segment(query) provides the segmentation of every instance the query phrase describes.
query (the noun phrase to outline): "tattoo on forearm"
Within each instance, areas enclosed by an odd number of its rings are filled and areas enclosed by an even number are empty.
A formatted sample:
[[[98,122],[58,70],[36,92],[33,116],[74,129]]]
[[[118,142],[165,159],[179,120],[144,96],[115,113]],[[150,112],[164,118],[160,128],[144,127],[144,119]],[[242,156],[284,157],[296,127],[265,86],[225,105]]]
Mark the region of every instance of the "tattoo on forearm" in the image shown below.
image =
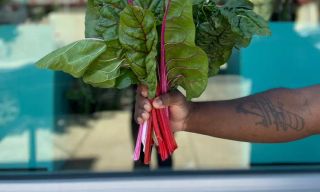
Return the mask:
[[[262,97],[263,98],[256,99],[238,104],[236,108],[237,113],[248,114],[256,116],[261,118],[261,121],[257,122],[256,125],[260,125],[266,128],[269,128],[275,126],[278,131],[286,131],[291,130],[300,131],[305,128],[305,123],[304,118],[295,113],[289,111],[284,108],[282,103],[274,104],[270,99]]]

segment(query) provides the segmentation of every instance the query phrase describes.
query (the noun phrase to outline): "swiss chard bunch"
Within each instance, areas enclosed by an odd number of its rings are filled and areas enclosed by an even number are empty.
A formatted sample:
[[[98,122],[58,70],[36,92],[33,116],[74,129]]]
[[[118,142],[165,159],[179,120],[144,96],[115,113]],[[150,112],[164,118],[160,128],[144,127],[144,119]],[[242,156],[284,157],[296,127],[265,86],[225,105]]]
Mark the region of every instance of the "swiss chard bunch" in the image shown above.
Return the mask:
[[[254,35],[269,35],[270,33],[267,22],[261,17],[253,12],[253,4],[246,0],[129,0],[88,0],[85,25],[86,29],[85,33],[86,38],[78,41],[54,51],[37,62],[38,67],[62,71],[82,80],[86,83],[98,88],[124,88],[134,84],[144,85],[148,87],[150,101],[156,96],[167,92],[180,86],[185,89],[187,98],[191,99],[200,96],[207,86],[208,77],[217,74],[221,65],[228,61],[234,48],[247,47]],[[152,146],[156,146],[163,160],[167,158],[177,147],[169,123],[169,109],[157,110],[151,111],[152,117],[149,121],[140,126],[135,152],[134,160],[139,159],[141,143],[144,145],[145,163],[149,163]]]

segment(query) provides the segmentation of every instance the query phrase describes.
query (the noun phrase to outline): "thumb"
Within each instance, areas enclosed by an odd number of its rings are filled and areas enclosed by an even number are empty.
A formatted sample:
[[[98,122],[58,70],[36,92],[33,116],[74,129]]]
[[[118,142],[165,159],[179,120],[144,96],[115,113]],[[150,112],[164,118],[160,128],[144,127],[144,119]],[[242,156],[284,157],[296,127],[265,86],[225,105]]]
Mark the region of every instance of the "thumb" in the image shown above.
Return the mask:
[[[178,91],[174,91],[160,96],[154,99],[153,103],[153,107],[156,108],[164,108],[169,106],[178,105],[182,104],[185,100],[184,96]]]

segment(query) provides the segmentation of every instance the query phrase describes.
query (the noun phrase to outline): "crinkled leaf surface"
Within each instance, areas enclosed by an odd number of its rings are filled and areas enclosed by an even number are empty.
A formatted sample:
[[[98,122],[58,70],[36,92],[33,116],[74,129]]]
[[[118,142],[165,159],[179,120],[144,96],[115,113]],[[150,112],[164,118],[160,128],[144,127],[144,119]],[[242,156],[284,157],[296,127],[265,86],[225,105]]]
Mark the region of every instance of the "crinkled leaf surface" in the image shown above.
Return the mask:
[[[217,74],[218,71],[221,65],[225,63],[229,58],[231,56],[232,50],[234,46],[235,45],[233,40],[229,41],[235,37],[235,35],[231,32],[223,29],[226,29],[225,23],[221,23],[221,26],[216,28],[216,30],[213,30],[210,24],[211,23],[205,22],[200,25],[198,29],[197,38],[197,44],[201,47],[208,53],[209,61],[209,76],[213,76],[213,75]]]
[[[179,0],[172,0],[169,12],[167,18],[167,26],[165,35],[166,51],[166,58],[168,73],[168,78],[171,87],[180,86],[186,90],[187,98],[190,99],[199,97],[206,88],[208,79],[208,59],[206,53],[200,48],[195,45],[195,26],[193,20],[192,6],[193,2],[192,0],[187,0],[183,1]]]
[[[102,40],[102,36],[96,31],[96,26],[98,25],[98,21],[100,17],[99,13],[99,9],[98,6],[95,6],[95,0],[88,0],[87,5],[87,7],[85,19],[85,34],[86,38],[101,38]]]
[[[127,0],[88,0],[86,19],[86,37],[95,39],[87,39],[76,42],[57,50],[40,60],[37,65],[44,68],[63,71],[77,77],[82,77],[85,82],[95,87],[106,88],[114,87],[123,88],[135,83],[140,83],[148,85],[150,99],[155,96],[157,81],[157,54],[158,34],[155,26],[160,24],[163,16],[163,6],[164,0],[134,0],[134,6],[127,5]],[[253,35],[269,35],[268,23],[252,11],[252,4],[247,0],[172,0],[167,19],[167,27],[165,39],[166,45],[166,59],[168,71],[168,79],[171,87],[182,86],[186,91],[188,99],[200,96],[206,87],[208,75],[214,75],[218,72],[220,65],[224,64],[230,57],[233,48],[248,47]],[[195,35],[195,25],[198,31]],[[208,66],[208,56],[210,65]]]
[[[152,11],[157,19],[157,24],[161,24],[162,23],[163,13],[163,0],[135,0],[134,3],[136,5],[148,10]]]
[[[85,83],[92,84],[101,84],[102,82],[111,81],[113,80],[115,83],[115,79],[120,75],[120,69],[123,64],[125,60],[126,59],[119,59],[121,54],[121,50],[120,52],[118,46],[119,46],[118,41],[114,41],[113,46],[112,48],[112,43],[109,42],[109,46],[107,47],[107,51],[106,51],[99,56],[90,66],[84,75],[83,79]]]
[[[105,42],[97,39],[84,39],[86,40],[81,40],[68,45],[57,50],[49,54],[37,62],[36,65],[41,68],[46,68],[54,70],[61,71],[68,73],[75,77],[82,77],[85,72],[88,68],[100,55],[106,51],[106,46]]]
[[[135,0],[134,3],[136,5],[144,9],[149,9],[150,11],[154,11],[160,9],[158,8],[162,6],[162,0]]]
[[[105,40],[108,48],[108,50],[99,57],[93,64],[86,73],[84,80],[85,82],[94,86],[94,87],[107,88],[116,86],[117,79],[121,74],[121,69],[128,69],[128,64],[125,58],[124,53],[122,46],[119,41],[118,31],[120,19],[120,12],[125,8],[127,4],[127,0],[89,0],[87,5],[86,20],[86,37],[97,37]]]
[[[253,4],[248,0],[229,0],[220,8],[221,14],[227,18],[230,24],[233,31],[238,34],[245,38],[252,38],[253,35],[270,35],[271,33],[269,29],[268,23],[259,15],[254,12],[253,9]]]
[[[129,63],[132,70],[136,75],[140,82],[148,86],[149,93],[149,97],[151,98],[155,97],[156,90],[157,84],[157,74],[156,70],[157,62],[156,58],[157,54],[157,49],[158,36],[156,28],[156,21],[153,13],[149,10],[144,9],[140,7],[128,5],[120,14],[119,37],[120,42],[125,50],[126,58]]]
[[[88,0],[87,6],[85,26],[86,30],[85,34],[87,38],[101,38],[106,41],[110,41],[118,39],[119,14],[125,7],[128,1],[124,0]]]
[[[219,70],[221,65],[225,64],[229,59],[232,53],[233,48],[247,47],[249,45],[253,35],[269,35],[270,33],[268,26],[268,23],[252,11],[253,7],[252,3],[246,0],[214,0],[216,1],[204,2],[198,2],[194,7],[194,16],[196,21],[197,28],[196,43],[208,54],[209,60],[209,76],[216,75]],[[248,15],[250,15],[250,19],[248,19]]]

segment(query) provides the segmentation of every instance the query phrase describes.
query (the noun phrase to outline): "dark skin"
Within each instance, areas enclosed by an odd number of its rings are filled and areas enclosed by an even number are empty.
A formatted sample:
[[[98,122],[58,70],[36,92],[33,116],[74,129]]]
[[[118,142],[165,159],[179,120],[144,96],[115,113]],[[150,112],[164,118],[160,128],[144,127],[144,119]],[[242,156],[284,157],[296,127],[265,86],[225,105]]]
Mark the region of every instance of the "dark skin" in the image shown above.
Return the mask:
[[[147,120],[150,116],[150,112],[152,108],[161,108],[169,106],[170,110],[170,120],[171,126],[174,132],[183,131],[196,133],[216,137],[240,141],[266,143],[272,143],[287,142],[296,140],[320,133],[320,85],[298,89],[290,89],[282,88],[274,89],[254,95],[234,100],[203,102],[188,102],[180,92],[172,92],[161,96],[155,99],[152,104],[148,101],[147,96],[148,92],[146,87],[142,86],[138,87],[135,117],[137,122],[140,124]]]

